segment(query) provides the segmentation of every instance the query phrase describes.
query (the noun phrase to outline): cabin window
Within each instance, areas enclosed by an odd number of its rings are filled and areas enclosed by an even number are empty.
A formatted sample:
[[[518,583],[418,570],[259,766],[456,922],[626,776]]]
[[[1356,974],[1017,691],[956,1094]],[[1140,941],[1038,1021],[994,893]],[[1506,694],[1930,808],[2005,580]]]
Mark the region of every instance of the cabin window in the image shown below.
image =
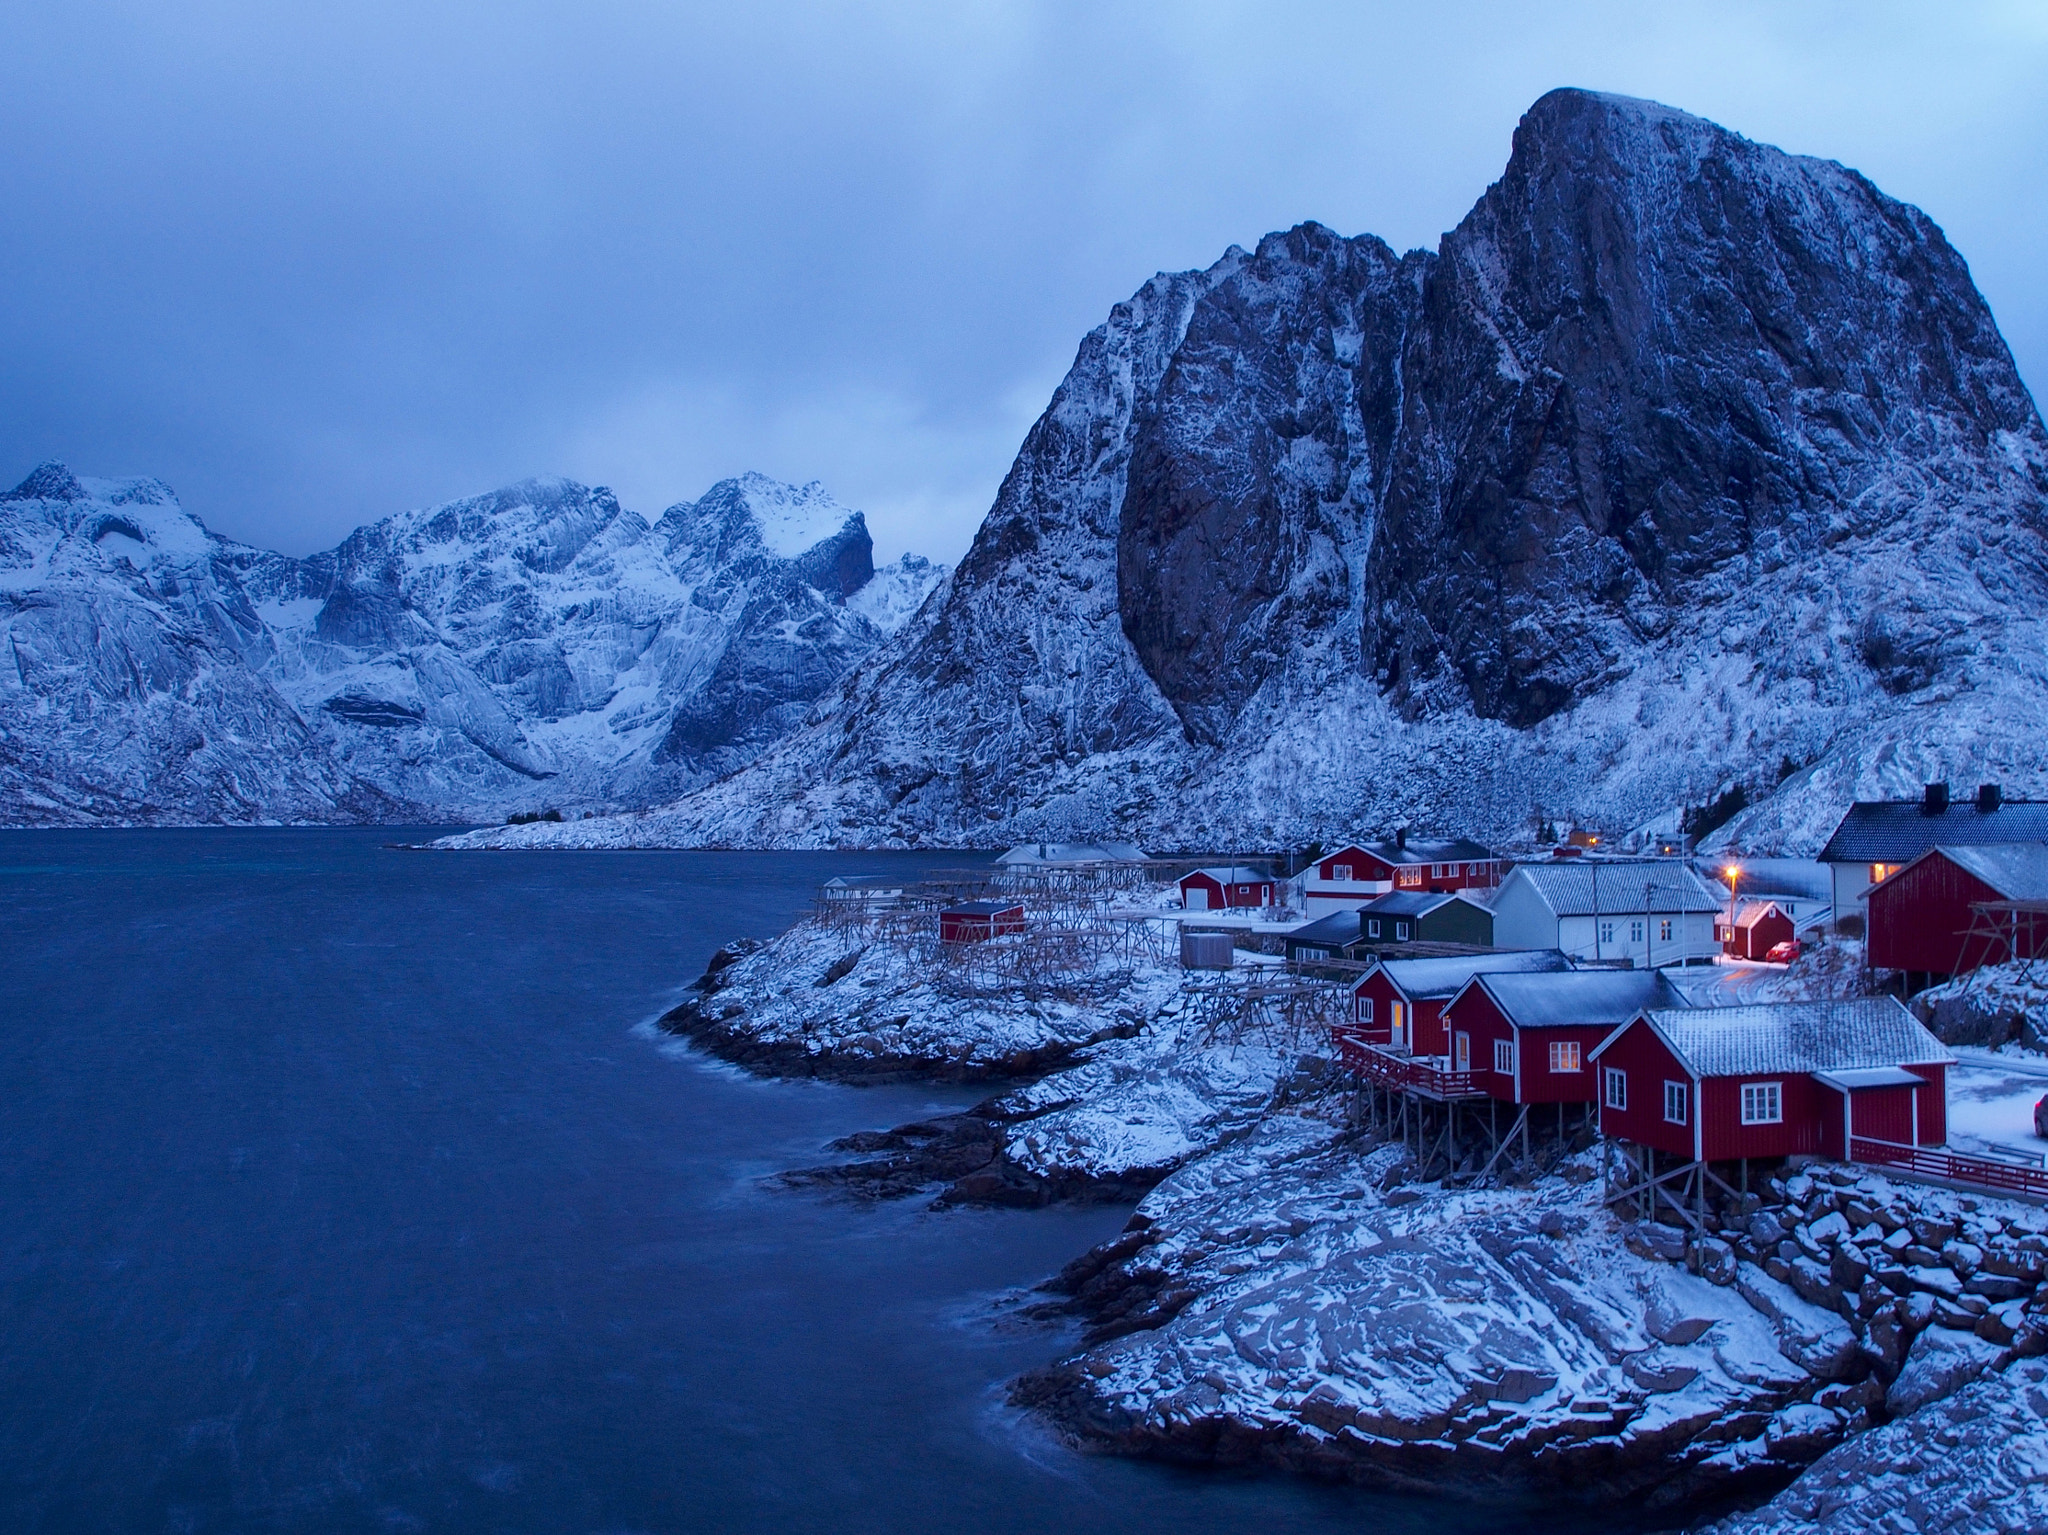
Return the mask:
[[[1639,943],[1643,941],[1644,933],[1644,923],[1639,919],[1630,921],[1630,942]]]
[[[1606,1108],[1624,1112],[1627,1107],[1627,1085],[1625,1072],[1617,1068],[1607,1068],[1604,1073],[1603,1092],[1603,1103]]]
[[[1398,871],[1398,883],[1405,887],[1419,887],[1423,881],[1422,869],[1418,866],[1411,868],[1403,868]]]
[[[1508,1039],[1496,1039],[1494,1043],[1494,1069],[1496,1073],[1513,1076],[1515,1067],[1513,1045]]]
[[[1406,922],[1396,922],[1396,940],[1406,940],[1409,936],[1409,924]]]
[[[1743,1084],[1741,1095],[1741,1123],[1746,1124],[1774,1124],[1782,1122],[1781,1084],[1777,1082]]]
[[[1367,919],[1367,932],[1369,937],[1376,938],[1381,935],[1381,924],[1380,919]]]
[[[1444,877],[1445,871],[1445,866],[1441,864],[1436,864],[1432,866],[1432,878],[1440,878]]]
[[[1680,1125],[1687,1123],[1689,1093],[1687,1083],[1667,1081],[1663,1083],[1664,1095],[1664,1120],[1668,1123]]]
[[[1599,941],[1603,943],[1613,943],[1615,935],[1615,924],[1611,921],[1600,921],[1599,926]]]
[[[1582,1069],[1580,1043],[1576,1041],[1552,1041],[1549,1045],[1549,1069],[1554,1073],[1576,1073]]]
[[[1670,942],[1673,937],[1673,922],[1669,919],[1661,919],[1659,926],[1659,942]]]
[[[1370,997],[1364,997],[1359,1000],[1359,1018],[1362,1023],[1370,1024],[1374,1022],[1375,1008],[1375,1000]]]
[[[1338,881],[1350,881],[1353,877],[1353,867],[1348,864],[1337,864],[1333,867],[1332,878]]]
[[[1873,863],[1870,867],[1870,883],[1875,884],[1881,882],[1899,869],[1899,864],[1881,863]]]

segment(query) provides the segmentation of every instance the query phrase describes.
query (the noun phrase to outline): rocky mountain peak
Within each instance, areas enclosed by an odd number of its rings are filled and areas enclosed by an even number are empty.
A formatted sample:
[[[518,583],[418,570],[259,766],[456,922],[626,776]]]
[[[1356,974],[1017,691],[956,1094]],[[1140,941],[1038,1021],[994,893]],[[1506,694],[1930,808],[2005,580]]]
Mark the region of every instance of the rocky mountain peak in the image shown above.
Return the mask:
[[[88,499],[88,492],[62,462],[51,460],[37,465],[25,479],[11,490],[0,494],[0,501],[12,502],[37,500],[71,502]]]

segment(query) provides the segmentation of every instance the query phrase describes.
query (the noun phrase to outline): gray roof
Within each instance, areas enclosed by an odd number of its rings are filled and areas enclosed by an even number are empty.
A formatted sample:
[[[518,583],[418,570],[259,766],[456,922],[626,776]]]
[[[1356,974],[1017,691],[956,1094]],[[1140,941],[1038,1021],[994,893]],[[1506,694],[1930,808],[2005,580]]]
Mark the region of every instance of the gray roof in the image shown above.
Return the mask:
[[[1559,916],[1593,915],[1607,915],[1627,915],[1646,911],[1657,914],[1718,910],[1726,905],[1727,890],[1706,883],[1690,868],[1671,860],[1568,859],[1517,865],[1507,879],[1526,878]]]
[[[1556,949],[1494,951],[1487,954],[1384,960],[1375,969],[1383,970],[1404,995],[1412,999],[1449,998],[1476,974],[1489,974],[1570,971],[1570,960]]]
[[[1647,1011],[1643,1015],[1698,1077],[1717,1077],[1778,1073],[1808,1073],[1953,1062],[1953,1058],[1895,997],[1825,1001],[1785,1002],[1722,1008]],[[1611,1035],[1594,1052],[1603,1051],[1616,1035]]]
[[[1486,846],[1464,838],[1436,839],[1409,838],[1404,847],[1392,839],[1348,843],[1345,847],[1356,847],[1380,858],[1390,865],[1409,865],[1492,860],[1496,855]]]
[[[1206,875],[1220,884],[1245,883],[1275,883],[1273,875],[1242,866],[1218,866],[1201,868],[1182,878],[1187,878],[1194,874]]]
[[[1424,891],[1394,891],[1378,897],[1361,908],[1362,913],[1372,916],[1421,916],[1456,898],[1452,894]]]
[[[1660,971],[1603,969],[1564,973],[1480,975],[1476,980],[1511,1022],[1522,1028],[1594,1024],[1619,1025],[1646,1009],[1670,1009],[1689,1005]]]
[[[2029,842],[1972,846],[1940,845],[1934,850],[1996,890],[2003,899],[2015,901],[2048,899],[2048,845]]]
[[[1951,846],[2048,841],[2048,802],[2006,800],[1995,810],[1979,811],[1973,798],[1954,800],[1940,814],[1925,814],[1921,800],[1854,803],[1817,857],[1821,862],[1907,862],[1936,846]]]
[[[1137,845],[1113,843],[1087,844],[1031,843],[1011,848],[995,861],[1001,866],[1044,864],[1129,863],[1147,861],[1147,856]]]
[[[1338,911],[1290,930],[1284,936],[1284,940],[1314,943],[1348,944],[1359,941],[1363,932],[1359,909]]]

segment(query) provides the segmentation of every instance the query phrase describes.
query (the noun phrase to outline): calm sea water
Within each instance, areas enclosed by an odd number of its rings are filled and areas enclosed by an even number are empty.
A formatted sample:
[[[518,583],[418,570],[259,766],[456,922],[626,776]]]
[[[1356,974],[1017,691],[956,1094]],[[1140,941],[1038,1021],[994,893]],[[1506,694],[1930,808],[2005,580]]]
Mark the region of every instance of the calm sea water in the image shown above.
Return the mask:
[[[812,1159],[830,1137],[970,1101],[974,1092],[759,1082],[702,1059],[648,1028],[724,939],[783,928],[830,873],[960,864],[954,857],[730,854],[448,855],[386,851],[389,830],[0,833],[0,929],[8,970],[0,1023],[0,1527],[13,1531],[299,1530],[774,1531],[1492,1530],[1513,1522],[1456,1507],[1265,1478],[1209,1475],[1067,1453],[1001,1404],[1004,1379],[1063,1351],[1058,1331],[994,1323],[1004,1293],[1035,1282],[1124,1223],[1124,1207],[931,1215],[909,1204],[871,1209],[763,1190],[761,1175]]]

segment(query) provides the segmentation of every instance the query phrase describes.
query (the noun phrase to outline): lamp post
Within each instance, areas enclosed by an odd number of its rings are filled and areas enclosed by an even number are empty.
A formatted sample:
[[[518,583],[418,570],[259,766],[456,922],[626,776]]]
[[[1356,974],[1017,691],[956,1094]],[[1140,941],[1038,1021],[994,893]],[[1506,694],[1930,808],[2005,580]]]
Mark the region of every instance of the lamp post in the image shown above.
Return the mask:
[[[1728,942],[1732,942],[1736,920],[1736,902],[1740,876],[1742,872],[1739,863],[1731,862],[1723,871],[1728,879],[1730,891],[1728,922]]]

